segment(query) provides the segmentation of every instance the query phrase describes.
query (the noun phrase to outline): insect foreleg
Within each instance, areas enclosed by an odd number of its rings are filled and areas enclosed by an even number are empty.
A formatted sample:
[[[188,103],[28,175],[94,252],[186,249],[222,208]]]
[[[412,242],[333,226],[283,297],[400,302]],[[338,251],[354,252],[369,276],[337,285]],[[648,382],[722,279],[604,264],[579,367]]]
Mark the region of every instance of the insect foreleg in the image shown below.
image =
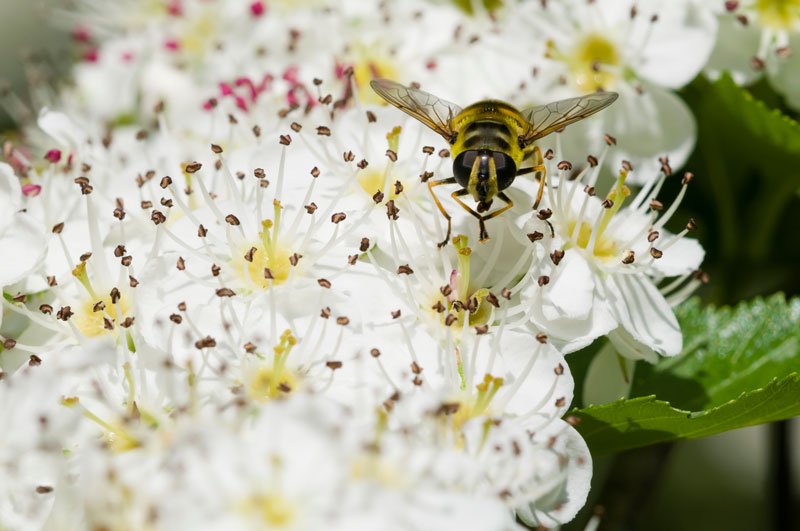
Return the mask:
[[[449,241],[451,233],[451,217],[447,212],[433,191],[433,187],[446,184],[455,184],[456,182],[455,177],[428,182],[428,188],[438,208],[447,221],[447,231],[445,239],[441,242],[437,244],[440,249]]]

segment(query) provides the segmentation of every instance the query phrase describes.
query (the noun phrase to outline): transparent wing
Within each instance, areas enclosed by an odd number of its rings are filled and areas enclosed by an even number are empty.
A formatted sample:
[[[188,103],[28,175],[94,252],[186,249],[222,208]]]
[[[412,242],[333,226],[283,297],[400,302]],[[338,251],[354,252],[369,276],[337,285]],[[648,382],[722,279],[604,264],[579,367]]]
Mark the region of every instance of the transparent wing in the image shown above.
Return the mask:
[[[522,140],[526,143],[532,142],[550,133],[589,116],[603,109],[611,104],[618,98],[618,94],[614,92],[598,92],[579,97],[562,100],[544,105],[524,109],[521,113],[528,123],[528,129],[522,134]]]
[[[375,79],[370,82],[372,89],[385,100],[423,123],[441,135],[450,142],[455,133],[453,129],[453,119],[463,110],[456,105],[441,99],[424,91],[402,85],[386,79]]]

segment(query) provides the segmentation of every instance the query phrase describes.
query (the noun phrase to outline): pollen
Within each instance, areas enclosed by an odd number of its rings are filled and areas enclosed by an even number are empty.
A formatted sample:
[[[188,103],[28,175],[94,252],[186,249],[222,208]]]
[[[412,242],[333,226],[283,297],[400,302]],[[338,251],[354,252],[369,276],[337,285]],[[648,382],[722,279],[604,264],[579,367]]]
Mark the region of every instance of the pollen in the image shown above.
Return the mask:
[[[568,60],[569,67],[573,75],[575,84],[583,93],[590,93],[600,90],[607,90],[614,87],[616,75],[612,70],[619,67],[621,60],[616,45],[610,40],[599,34],[589,34],[576,44]]]
[[[114,303],[109,293],[95,300],[87,297],[81,301],[72,321],[80,332],[87,337],[95,337],[104,334],[109,328],[108,320],[114,328],[126,317],[131,308],[131,300],[125,292]]]
[[[616,242],[612,239],[605,236],[601,235],[595,243],[593,256],[604,262],[609,262],[615,260],[619,253]],[[591,225],[586,222],[582,222],[580,226],[576,240],[576,245],[582,249],[586,249],[590,242],[593,230]],[[568,226],[569,233],[573,235],[576,222],[571,221]]]
[[[285,282],[289,276],[292,267],[290,259],[291,254],[282,246],[278,244],[271,245],[269,250],[264,250],[262,242],[253,242],[253,244],[243,246],[234,258],[236,270],[246,283],[252,283],[262,289],[268,289],[271,285],[279,285]],[[254,246],[257,250],[251,254],[253,260],[247,260],[246,256],[250,257],[249,252]],[[269,270],[269,274],[265,274],[265,270]],[[250,278],[243,278],[246,274]]]

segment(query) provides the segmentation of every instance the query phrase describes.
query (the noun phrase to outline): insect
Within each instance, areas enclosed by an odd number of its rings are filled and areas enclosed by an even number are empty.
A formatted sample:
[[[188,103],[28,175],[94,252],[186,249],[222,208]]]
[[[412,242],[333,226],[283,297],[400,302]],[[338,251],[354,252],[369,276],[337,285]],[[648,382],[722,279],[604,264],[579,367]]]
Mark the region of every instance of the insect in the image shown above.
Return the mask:
[[[448,242],[451,232],[451,218],[432,189],[441,185],[456,184],[461,187],[450,195],[455,201],[479,221],[479,242],[489,240],[484,221],[494,218],[513,207],[513,202],[504,192],[519,175],[534,173],[539,174],[539,188],[534,210],[541,200],[546,171],[541,150],[533,143],[552,132],[560,130],[607,107],[617,99],[618,94],[613,92],[599,92],[529,108],[520,111],[511,105],[498,100],[484,100],[462,108],[426,92],[385,79],[375,79],[370,82],[373,90],[384,99],[437,132],[449,142],[453,159],[453,177],[428,182],[429,191],[448,225],[446,238],[438,244],[441,249]],[[507,204],[488,214],[495,196]],[[470,194],[477,204],[476,211],[459,198]],[[532,161],[532,166],[520,167],[528,161]]]

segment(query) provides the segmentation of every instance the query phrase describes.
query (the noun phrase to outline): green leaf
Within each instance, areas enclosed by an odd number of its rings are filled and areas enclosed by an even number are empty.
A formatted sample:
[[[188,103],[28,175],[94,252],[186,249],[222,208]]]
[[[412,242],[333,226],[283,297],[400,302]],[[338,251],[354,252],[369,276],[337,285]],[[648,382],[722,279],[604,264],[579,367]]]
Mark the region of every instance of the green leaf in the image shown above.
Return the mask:
[[[712,91],[707,95],[729,119],[732,123],[741,125],[739,129],[734,132],[749,143],[756,139],[762,147],[769,147],[786,155],[792,157],[800,156],[800,124],[796,121],[783,114],[777,109],[771,109],[763,102],[753,97],[749,91],[737,85],[727,73],[712,84]]]
[[[800,299],[796,298],[787,303],[783,295],[779,293],[765,299],[757,298],[734,307],[702,307],[698,299],[693,299],[680,306],[676,312],[684,337],[684,348],[681,356],[663,359],[653,366],[642,361],[637,365],[630,397],[654,395],[678,408],[695,411],[706,409],[721,405],[737,397],[743,392],[761,388],[776,377],[781,378],[793,372],[800,372]]]
[[[800,374],[794,373],[780,380],[774,379],[766,387],[748,392],[721,406],[697,413],[676,409],[666,402],[658,400],[653,396],[619,400],[609,404],[573,410],[572,414],[580,420],[577,429],[586,441],[593,455],[602,455],[659,443],[704,437],[743,427],[786,419],[800,414]]]

